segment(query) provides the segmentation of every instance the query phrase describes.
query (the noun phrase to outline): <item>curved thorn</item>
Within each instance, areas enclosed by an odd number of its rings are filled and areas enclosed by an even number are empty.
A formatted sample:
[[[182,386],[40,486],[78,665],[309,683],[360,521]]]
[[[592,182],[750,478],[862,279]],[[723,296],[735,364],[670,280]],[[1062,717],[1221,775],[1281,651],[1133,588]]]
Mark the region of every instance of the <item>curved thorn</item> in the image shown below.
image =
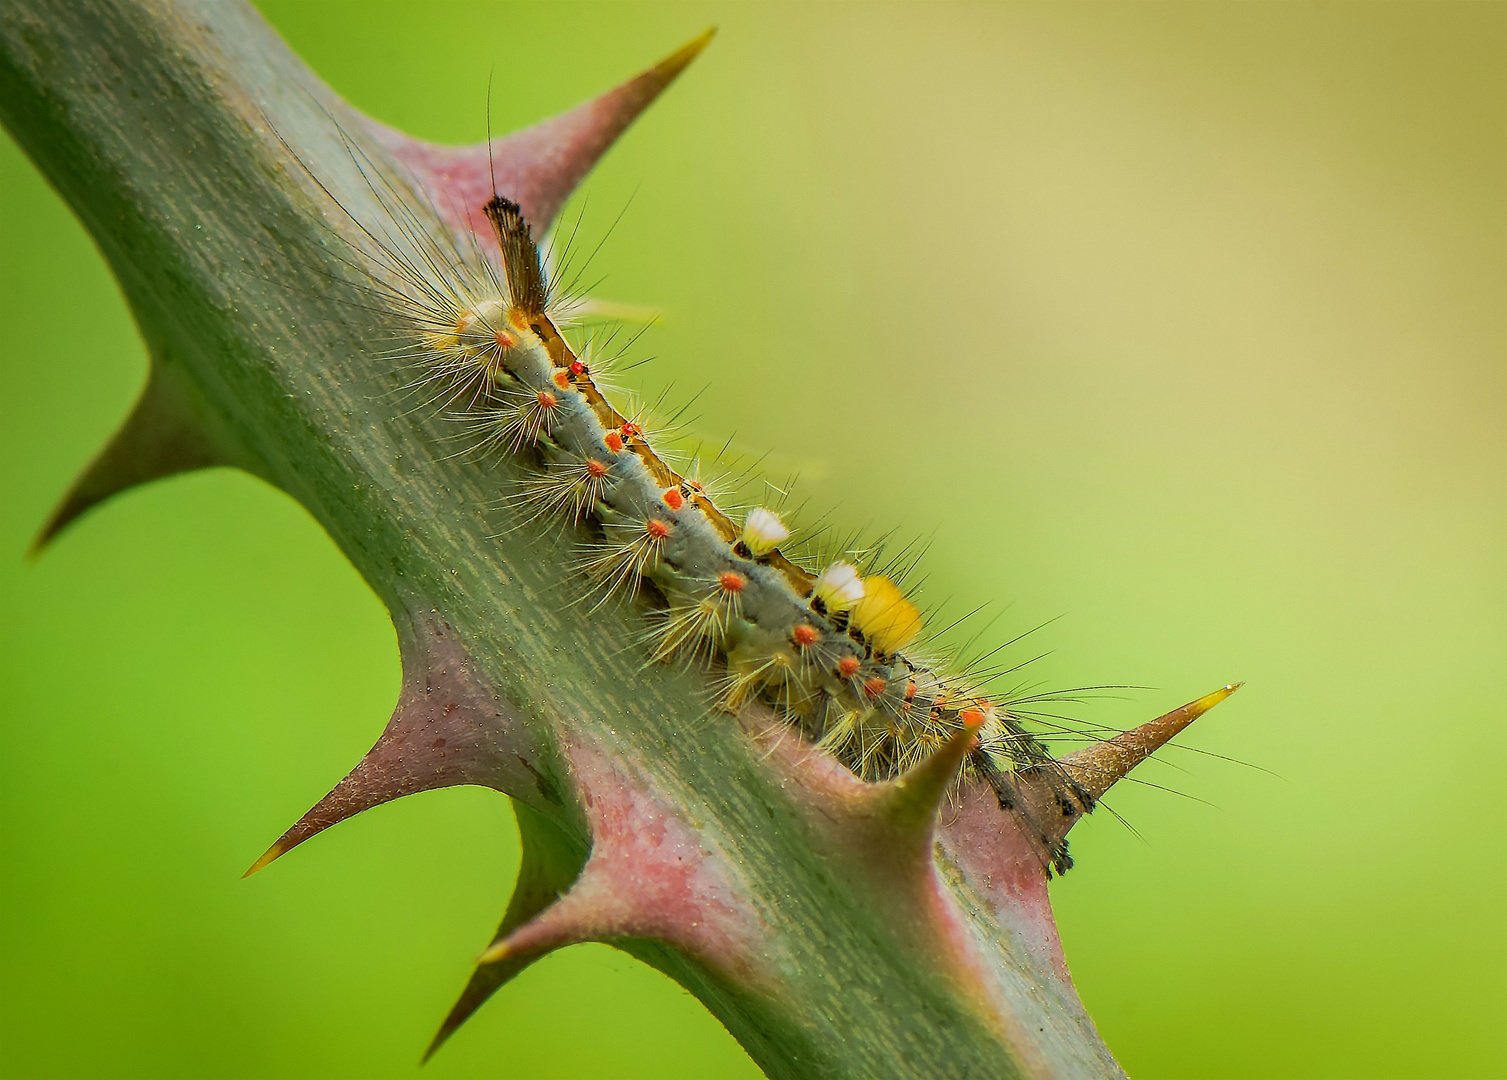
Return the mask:
[[[600,864],[588,861],[580,875],[564,894],[492,944],[477,957],[478,968],[497,967],[503,969],[502,982],[546,954],[568,945],[601,940],[630,933],[635,921],[633,907],[635,898],[615,895],[615,883],[609,880],[612,874],[600,872]]]
[[[532,793],[557,804],[561,797],[550,779],[531,762],[532,750],[518,738],[521,729],[508,702],[496,698],[473,681],[468,660],[442,620],[415,621],[403,653],[404,682],[400,700],[380,738],[342,781],[281,836],[244,874],[246,878],[321,831],[363,811],[407,795],[455,785],[474,784],[513,794]]]
[[[579,875],[583,861],[571,853],[559,832],[544,818],[524,804],[514,802],[522,853],[517,880],[505,914],[493,938],[494,946],[550,907]],[[531,963],[536,956],[515,964],[487,963],[478,966],[433,1038],[422,1059],[427,1062],[459,1027],[497,990]]]
[[[466,147],[446,147],[417,140],[363,116],[372,134],[412,171],[443,216],[490,248],[495,244],[480,208],[497,192],[520,204],[526,218],[541,236],[571,193],[610,146],[707,45],[716,31],[713,27],[654,66],[614,88],[566,112],[509,135]]]
[[[1075,752],[1061,759],[1066,770],[1076,778],[1094,799],[1098,799],[1117,782],[1207,711],[1227,698],[1245,684],[1241,682],[1228,685],[1112,739],[1103,741]]]
[[[919,838],[929,844],[940,807],[957,776],[964,760],[976,743],[977,733],[984,721],[984,715],[975,709],[964,713],[964,725],[931,755],[894,780],[876,785],[872,797],[878,814],[883,816],[898,833]]]
[[[71,487],[32,542],[27,553],[35,558],[59,532],[93,507],[130,488],[173,475],[219,465],[233,464],[202,432],[183,394],[176,390],[153,363],[146,386],[127,419]]]

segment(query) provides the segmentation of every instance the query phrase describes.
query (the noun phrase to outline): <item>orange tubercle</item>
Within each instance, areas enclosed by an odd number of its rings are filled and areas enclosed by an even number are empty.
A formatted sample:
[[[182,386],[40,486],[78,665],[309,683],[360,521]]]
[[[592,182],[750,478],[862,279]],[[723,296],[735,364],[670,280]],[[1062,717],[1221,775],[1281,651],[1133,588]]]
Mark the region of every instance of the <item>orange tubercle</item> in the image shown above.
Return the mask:
[[[649,519],[645,525],[645,531],[652,538],[657,541],[667,538],[671,530],[670,524],[659,519]]]
[[[804,648],[811,646],[819,639],[820,633],[816,628],[807,624],[798,624],[792,631],[792,638],[799,647]]]
[[[987,715],[979,708],[968,708],[959,713],[959,718],[963,724],[964,728],[970,732],[975,733],[981,728],[985,721]]]
[[[684,505],[684,497],[678,487],[673,487],[662,491],[662,499],[666,506],[673,511],[678,511],[682,509]]]
[[[585,468],[589,475],[595,478],[601,478],[606,476],[609,471],[609,465],[594,459],[588,459]]]
[[[881,677],[875,677],[866,681],[863,688],[867,697],[874,699],[880,696],[885,690],[887,683],[885,679]]]
[[[555,370],[553,380],[558,387],[563,390],[569,388],[570,384],[570,377],[568,372],[564,369]]]
[[[539,391],[536,396],[538,404],[541,408],[550,409],[555,408],[558,402],[555,396],[551,393],[547,391]]]
[[[858,658],[850,656],[844,658],[839,662],[837,670],[839,675],[844,678],[849,678],[856,674],[861,666],[861,663]]]
[[[747,583],[747,579],[741,574],[735,571],[723,571],[718,576],[719,586],[725,593],[738,594],[742,592]]]
[[[620,433],[614,430],[607,433],[604,438],[604,442],[608,449],[613,453],[620,453],[624,447],[624,443]]]

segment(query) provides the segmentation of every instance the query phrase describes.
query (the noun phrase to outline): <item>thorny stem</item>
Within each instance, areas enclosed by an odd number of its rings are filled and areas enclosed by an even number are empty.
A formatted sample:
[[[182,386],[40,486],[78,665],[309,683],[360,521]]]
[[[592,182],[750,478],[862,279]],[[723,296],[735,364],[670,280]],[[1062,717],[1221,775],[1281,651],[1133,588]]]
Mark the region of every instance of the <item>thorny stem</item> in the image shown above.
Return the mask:
[[[75,488],[44,537],[111,494],[156,477],[213,464],[240,466],[292,495],[322,524],[391,611],[404,659],[403,697],[378,746],[253,869],[331,824],[384,800],[453,783],[487,784],[515,799],[525,851],[519,882],[494,946],[441,1032],[438,1043],[495,988],[549,950],[580,940],[608,941],[667,973],[698,996],[772,1077],[1122,1076],[1076,997],[1060,951],[1040,860],[989,790],[969,788],[939,829],[935,809],[968,748],[966,732],[897,782],[864,785],[754,708],[736,722],[707,723],[700,677],[623,655],[639,628],[630,605],[567,606],[578,585],[541,531],[522,528],[493,506],[513,466],[486,471],[446,455],[438,417],[394,406],[404,377],[380,357],[401,327],[398,312],[347,302],[363,282],[351,255],[364,241],[329,196],[377,231],[388,218],[344,140],[392,176],[406,169],[432,201],[414,200],[419,225],[437,234],[480,209],[488,153],[427,146],[359,116],[304,67],[249,7],[233,2],[11,0],[0,13],[0,118],[93,235],[121,284],[151,354],[151,382],[132,420]],[[593,103],[495,144],[498,181],[542,227],[612,139],[694,55],[704,40]],[[1227,690],[1068,762],[1095,796]],[[1025,777],[1021,797],[1059,840],[1073,821]]]

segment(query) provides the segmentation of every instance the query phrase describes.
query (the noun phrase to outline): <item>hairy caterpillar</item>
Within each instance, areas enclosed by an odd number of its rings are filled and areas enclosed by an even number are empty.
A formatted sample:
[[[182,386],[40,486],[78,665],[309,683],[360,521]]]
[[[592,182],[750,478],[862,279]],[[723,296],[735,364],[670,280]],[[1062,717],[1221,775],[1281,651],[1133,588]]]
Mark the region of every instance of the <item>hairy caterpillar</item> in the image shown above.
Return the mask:
[[[474,235],[460,244],[428,235],[392,184],[357,162],[397,229],[395,236],[355,223],[373,248],[364,254],[378,272],[368,287],[404,316],[408,341],[391,353],[404,367],[404,385],[466,430],[483,458],[507,455],[527,467],[528,475],[503,497],[524,520],[559,520],[562,544],[570,526],[591,531],[571,556],[585,583],[579,602],[597,604],[649,594],[649,625],[642,642],[646,661],[678,661],[717,668],[716,709],[732,713],[758,698],[864,780],[892,779],[926,759],[963,730],[972,736],[963,772],[989,785],[1002,808],[1017,816],[1049,875],[1072,866],[1065,840],[1054,840],[1016,793],[1020,776],[1044,779],[1065,819],[1093,811],[1097,801],[1005,703],[985,693],[986,674],[953,672],[916,648],[923,636],[923,616],[903,590],[908,560],[842,547],[835,558],[820,558],[789,547],[793,532],[776,509],[754,505],[737,517],[722,508],[691,468],[676,465],[658,448],[644,414],[614,405],[600,379],[603,362],[591,343],[569,340],[590,306],[552,271],[518,205],[495,192],[482,209],[502,254],[499,268]]]

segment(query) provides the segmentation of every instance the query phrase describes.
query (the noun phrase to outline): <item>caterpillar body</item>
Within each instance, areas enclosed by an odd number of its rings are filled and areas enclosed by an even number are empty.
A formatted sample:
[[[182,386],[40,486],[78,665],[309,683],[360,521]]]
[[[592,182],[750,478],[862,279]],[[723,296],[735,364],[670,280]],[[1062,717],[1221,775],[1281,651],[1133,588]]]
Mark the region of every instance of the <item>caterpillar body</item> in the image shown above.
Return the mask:
[[[792,532],[775,509],[754,506],[738,521],[720,508],[703,483],[679,471],[654,447],[642,416],[619,410],[603,390],[591,347],[566,340],[587,306],[579,297],[558,288],[519,205],[495,193],[483,208],[502,254],[500,271],[472,235],[468,247],[431,236],[388,181],[377,182],[357,163],[401,234],[397,239],[354,222],[376,250],[365,254],[387,271],[368,286],[405,317],[410,340],[392,354],[417,369],[407,386],[425,388],[427,402],[474,430],[479,448],[521,459],[531,473],[507,497],[524,517],[595,526],[600,538],[586,545],[577,562],[596,604],[652,592],[657,609],[646,637],[647,659],[722,665],[716,706],[732,713],[758,698],[864,780],[892,779],[931,755],[963,729],[973,734],[963,773],[989,785],[1002,808],[1017,816],[1049,876],[1072,867],[1065,840],[1053,840],[1016,793],[1021,774],[1046,778],[1062,815],[1092,812],[1096,801],[1010,709],[990,698],[966,675],[955,675],[916,651],[924,620],[888,571],[860,568],[853,557],[825,562],[784,551]]]

